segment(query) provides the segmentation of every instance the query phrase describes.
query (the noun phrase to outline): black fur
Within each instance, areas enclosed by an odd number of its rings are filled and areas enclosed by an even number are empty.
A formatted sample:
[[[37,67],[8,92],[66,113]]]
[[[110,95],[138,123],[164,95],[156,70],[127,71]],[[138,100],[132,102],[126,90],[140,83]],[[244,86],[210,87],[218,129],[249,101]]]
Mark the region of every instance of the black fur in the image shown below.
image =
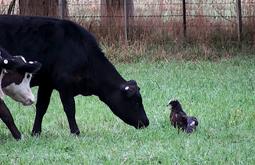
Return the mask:
[[[144,110],[140,93],[136,90],[134,95],[129,97],[128,93],[123,94],[122,87],[130,84],[124,79],[117,71],[113,65],[109,62],[100,48],[93,35],[77,24],[67,20],[61,20],[53,18],[41,17],[15,16],[0,16],[0,44],[13,54],[19,54],[24,55],[27,60],[38,61],[42,63],[42,67],[38,73],[32,78],[31,86],[39,86],[36,107],[36,115],[32,135],[40,134],[41,130],[41,125],[43,117],[47,110],[49,104],[52,91],[54,89],[58,90],[70,127],[71,133],[79,134],[79,130],[75,118],[75,107],[74,96],[81,94],[85,96],[91,95],[95,95],[99,97],[101,101],[108,105],[114,114],[120,118],[125,122],[137,128],[145,127],[149,125],[149,121]],[[138,87],[135,83],[134,85],[138,90]]]
[[[197,121],[196,117],[190,116],[186,116],[188,115],[184,112],[180,103],[178,100],[172,100],[174,101],[170,101],[168,105],[171,106],[170,121],[173,126],[179,130],[180,129],[188,133],[192,133],[196,128],[198,125],[198,119]]]

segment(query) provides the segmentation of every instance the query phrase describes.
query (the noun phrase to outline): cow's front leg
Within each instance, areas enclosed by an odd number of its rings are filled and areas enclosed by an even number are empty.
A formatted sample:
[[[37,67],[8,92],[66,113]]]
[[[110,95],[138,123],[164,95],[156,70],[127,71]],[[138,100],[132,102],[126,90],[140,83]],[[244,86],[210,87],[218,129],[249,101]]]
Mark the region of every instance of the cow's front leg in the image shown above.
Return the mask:
[[[80,133],[80,132],[75,119],[75,101],[73,96],[64,92],[60,92],[60,96],[62,104],[68,120],[70,129],[70,132],[73,134],[79,135]]]
[[[15,124],[12,116],[8,108],[5,104],[3,100],[1,98],[0,101],[0,117],[2,120],[6,125],[9,129],[15,139],[17,140],[21,139],[21,134]]]
[[[32,132],[32,136],[36,136],[40,135],[41,131],[41,128],[43,117],[45,114],[47,110],[48,106],[50,102],[51,95],[53,90],[49,85],[43,85],[39,86],[37,97],[36,110],[36,114],[34,123]]]

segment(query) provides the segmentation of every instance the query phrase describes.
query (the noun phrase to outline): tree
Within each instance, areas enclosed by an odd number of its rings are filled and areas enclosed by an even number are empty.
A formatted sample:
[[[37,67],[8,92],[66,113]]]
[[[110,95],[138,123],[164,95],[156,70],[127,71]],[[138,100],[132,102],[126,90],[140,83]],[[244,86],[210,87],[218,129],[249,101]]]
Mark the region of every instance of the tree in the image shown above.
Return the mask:
[[[45,16],[51,16],[56,17],[60,16],[61,11],[60,4],[61,0],[19,0],[20,15],[26,15]],[[66,0],[63,0],[63,16],[67,16],[68,11],[67,7],[67,3]]]
[[[102,25],[111,29],[113,28],[111,27],[120,27],[124,26],[125,17],[124,12],[124,0],[101,0],[101,7],[100,11],[101,15],[101,23]],[[132,18],[134,11],[134,5],[133,0],[126,0],[126,6],[127,26],[128,26],[130,21]]]

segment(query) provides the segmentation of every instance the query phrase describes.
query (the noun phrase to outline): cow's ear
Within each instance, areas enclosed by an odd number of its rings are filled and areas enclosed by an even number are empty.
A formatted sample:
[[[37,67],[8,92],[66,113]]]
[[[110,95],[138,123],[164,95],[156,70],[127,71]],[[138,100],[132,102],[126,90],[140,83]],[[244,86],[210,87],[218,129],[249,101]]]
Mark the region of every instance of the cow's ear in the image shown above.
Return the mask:
[[[120,86],[122,93],[123,91],[123,94],[129,98],[135,95],[138,91],[138,89],[137,84],[132,82],[133,81],[129,81],[121,85],[121,88]]]
[[[121,90],[125,96],[129,97],[129,98],[133,96],[139,92],[139,86],[138,88],[137,84],[135,80],[131,80],[129,81],[128,81],[122,84],[120,88],[121,88]]]
[[[131,97],[136,93],[133,88],[129,85],[127,85],[123,84],[122,86],[121,84],[121,90],[123,94],[129,98]]]
[[[16,70],[20,72],[24,73],[28,72],[26,73],[34,73],[38,71],[41,67],[41,63],[40,63],[36,61],[30,61],[16,68]]]

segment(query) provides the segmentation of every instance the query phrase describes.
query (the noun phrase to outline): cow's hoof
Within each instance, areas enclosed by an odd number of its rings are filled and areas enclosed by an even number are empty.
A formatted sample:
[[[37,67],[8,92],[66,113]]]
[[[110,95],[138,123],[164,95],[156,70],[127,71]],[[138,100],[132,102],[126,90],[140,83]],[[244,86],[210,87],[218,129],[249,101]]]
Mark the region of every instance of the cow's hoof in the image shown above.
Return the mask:
[[[41,133],[41,131],[38,132],[32,131],[31,136],[35,137],[39,137]]]
[[[22,137],[20,133],[16,134],[18,135],[14,135],[14,137],[17,141],[21,140]]]
[[[79,136],[77,135],[80,135],[80,131],[78,130],[73,130],[72,129],[71,134]]]

